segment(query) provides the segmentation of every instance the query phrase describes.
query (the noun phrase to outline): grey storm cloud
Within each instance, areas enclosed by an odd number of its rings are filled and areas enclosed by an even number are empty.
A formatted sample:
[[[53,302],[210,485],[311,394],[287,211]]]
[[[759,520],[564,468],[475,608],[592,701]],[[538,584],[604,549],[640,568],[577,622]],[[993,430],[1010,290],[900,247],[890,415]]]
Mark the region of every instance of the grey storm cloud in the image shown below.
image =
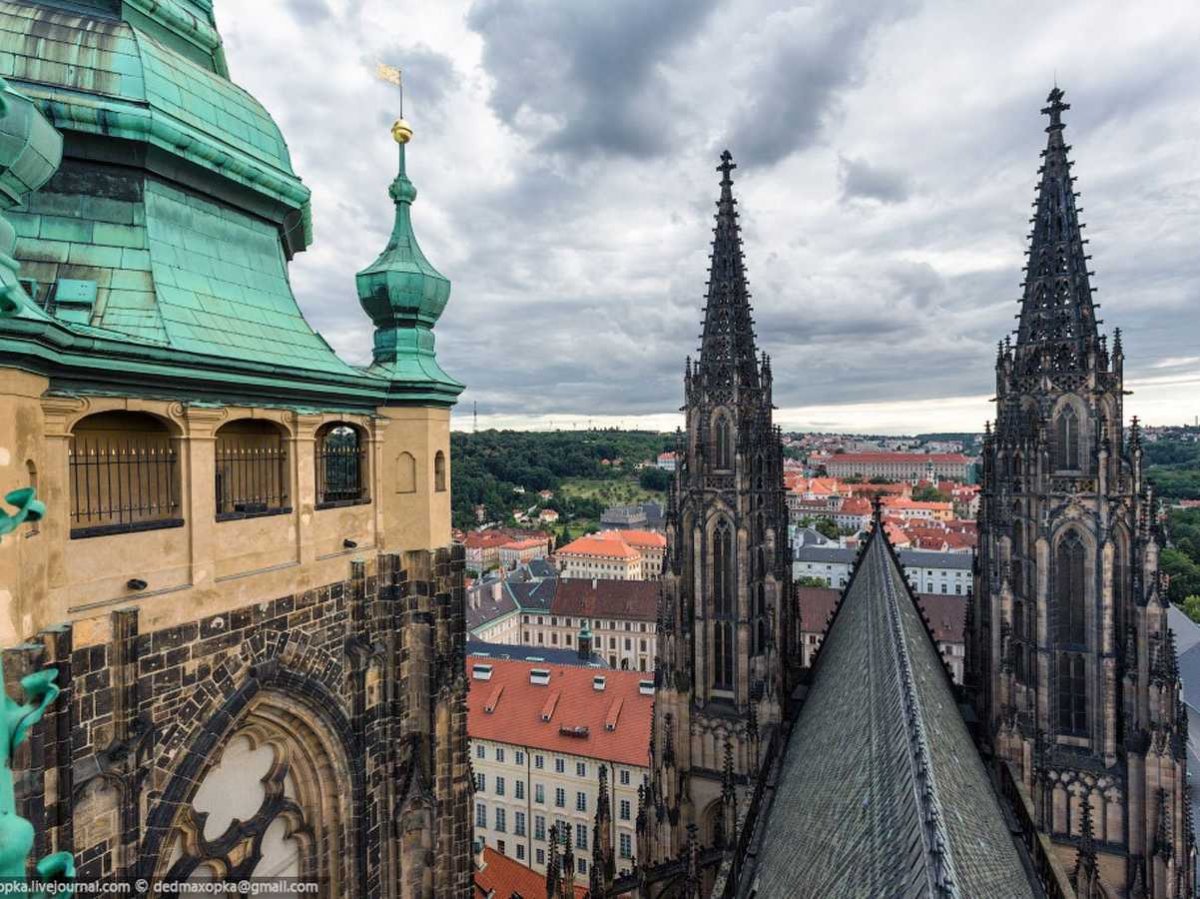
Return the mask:
[[[318,24],[332,17],[332,12],[324,0],[286,0],[285,7],[294,18],[301,24],[308,25]]]
[[[909,197],[911,190],[907,177],[899,170],[872,165],[865,160],[842,157],[839,161],[839,174],[842,198],[848,201],[856,199],[874,200],[883,203],[901,203]]]
[[[426,256],[454,282],[451,300],[436,329],[439,359],[468,388],[461,401],[485,414],[571,416],[673,413],[681,403],[683,359],[698,346],[720,150],[728,146],[739,165],[735,178],[759,344],[774,360],[776,405],[786,407],[928,400],[989,394],[996,343],[1012,330],[1045,119],[1038,113],[1056,72],[1071,104],[1066,123],[1106,327],[1122,327],[1131,379],[1162,370],[1162,360],[1200,358],[1200,258],[1192,246],[1200,225],[1200,179],[1194,175],[1194,135],[1200,132],[1200,19],[1164,2],[1149,12],[1112,0],[1066,0],[1047,10],[1020,3],[963,4],[950,0],[809,0],[444,0],[285,0],[294,26],[265,42],[256,4],[216,4],[234,75],[278,117],[299,173],[313,190],[315,246],[291,263],[292,281],[306,316],[343,355],[361,364],[370,354],[371,326],[359,307],[352,278],[385,244],[393,211],[386,193],[395,161],[385,130],[395,111],[387,86],[356,83],[354,96],[320,64],[295,66],[321,46],[329,60],[386,61],[405,70],[405,111],[417,130],[407,164],[420,193],[413,221]]]
[[[612,152],[642,158],[666,153],[672,147],[671,96],[661,69],[674,48],[694,34],[714,7],[716,0],[608,0],[602,3],[564,3],[553,0],[479,0],[470,11],[467,23],[485,40],[484,64],[494,81],[491,103],[501,120],[516,128],[548,128],[541,145],[546,151],[575,155]]]
[[[833,2],[787,6],[766,16],[760,34],[750,39],[751,51],[762,60],[745,90],[744,102],[729,131],[741,139],[742,159],[752,163],[771,164],[798,150],[803,150],[817,140],[837,104],[842,91],[853,86],[863,75],[869,41],[873,34],[910,10],[908,2]]]

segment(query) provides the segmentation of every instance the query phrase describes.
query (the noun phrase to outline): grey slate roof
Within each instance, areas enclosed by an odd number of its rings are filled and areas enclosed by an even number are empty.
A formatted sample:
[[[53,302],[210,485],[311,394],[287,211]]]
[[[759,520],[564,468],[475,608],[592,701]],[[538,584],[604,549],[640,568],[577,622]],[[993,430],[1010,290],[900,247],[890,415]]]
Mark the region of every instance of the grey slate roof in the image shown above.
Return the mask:
[[[549,612],[559,583],[557,578],[548,578],[540,580],[527,582],[517,582],[509,581],[507,585],[511,596],[523,612]]]
[[[836,547],[836,542],[810,527],[798,527],[794,533],[793,538],[793,545],[797,550],[801,547],[827,547],[832,546]]]
[[[599,668],[610,668],[602,656],[593,652],[587,660],[580,659],[577,650],[547,647],[499,644],[475,640],[467,640],[466,651],[467,656],[487,657],[505,660],[542,661],[552,665],[568,665]]]
[[[852,564],[855,558],[855,550],[834,546],[820,546],[804,545],[795,549],[793,557],[794,561]]]
[[[1168,625],[1174,633],[1183,695],[1189,724],[1187,750],[1187,766],[1190,782],[1194,785],[1200,782],[1200,626],[1172,604],[1168,609]],[[1194,788],[1191,802],[1194,818],[1200,822],[1200,791]]]
[[[517,605],[508,591],[502,589],[495,599],[492,595],[492,584],[488,582],[474,586],[468,590],[468,598],[466,606],[466,626],[468,631],[473,631],[517,610]]]
[[[869,541],[819,655],[814,679],[783,761],[778,787],[768,812],[757,867],[757,895],[760,899],[854,897],[1025,897],[1034,895],[993,789],[961,717],[944,666],[919,614],[891,549],[877,528]]]
[[[958,553],[938,552],[919,550],[901,550],[897,553],[900,562],[905,568],[926,569],[938,568],[951,569],[971,569],[973,562],[973,553],[967,552]]]

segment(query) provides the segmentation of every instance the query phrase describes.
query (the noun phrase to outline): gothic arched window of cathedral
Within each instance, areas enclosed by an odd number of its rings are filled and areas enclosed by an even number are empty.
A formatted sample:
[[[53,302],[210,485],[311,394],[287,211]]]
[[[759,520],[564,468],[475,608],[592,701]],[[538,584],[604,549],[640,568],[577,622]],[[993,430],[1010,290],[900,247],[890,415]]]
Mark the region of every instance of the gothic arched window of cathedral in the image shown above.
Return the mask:
[[[1080,423],[1078,414],[1073,403],[1067,402],[1063,406],[1056,419],[1057,468],[1061,470],[1078,470],[1082,468],[1080,461],[1080,444],[1079,433]]]
[[[1085,587],[1084,583],[1086,550],[1077,532],[1072,530],[1060,540],[1057,551],[1056,565],[1057,569],[1058,635],[1058,644],[1081,649],[1086,647],[1085,598]]]
[[[728,417],[722,412],[717,417],[715,429],[715,452],[716,468],[723,470],[732,469],[732,449],[731,432]]]
[[[736,597],[734,551],[734,534],[727,522],[721,520],[713,530],[713,574],[715,606],[713,687],[717,689],[732,690],[734,685],[733,670],[733,657],[735,649],[735,636],[734,621],[736,609]]]

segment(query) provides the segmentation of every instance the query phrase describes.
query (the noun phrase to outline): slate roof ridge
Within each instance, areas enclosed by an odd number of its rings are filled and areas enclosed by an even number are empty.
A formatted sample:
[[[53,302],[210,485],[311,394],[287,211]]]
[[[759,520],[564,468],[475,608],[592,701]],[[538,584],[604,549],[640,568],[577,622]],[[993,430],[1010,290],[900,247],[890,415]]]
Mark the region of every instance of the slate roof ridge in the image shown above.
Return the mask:
[[[946,826],[924,719],[925,712],[919,693],[915,688],[913,666],[900,617],[895,578],[886,575],[883,580],[892,638],[890,645],[895,653],[900,675],[897,685],[900,691],[908,737],[909,759],[912,766],[914,790],[917,802],[921,809],[928,872],[936,895],[959,896],[953,853]],[[900,577],[901,582],[906,583],[884,528],[876,527],[872,532],[867,549],[859,564],[865,564],[869,553],[887,553],[887,562]],[[915,599],[905,585],[908,601],[915,603]],[[926,622],[926,632],[932,641],[933,636]],[[884,548],[875,549],[879,543]]]

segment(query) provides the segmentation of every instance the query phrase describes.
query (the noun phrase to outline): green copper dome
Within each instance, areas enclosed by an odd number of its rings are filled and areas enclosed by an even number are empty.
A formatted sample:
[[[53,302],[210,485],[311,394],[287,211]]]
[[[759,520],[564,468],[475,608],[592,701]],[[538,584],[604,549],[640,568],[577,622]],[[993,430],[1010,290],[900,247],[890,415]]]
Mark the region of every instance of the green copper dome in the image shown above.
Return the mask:
[[[442,370],[435,357],[433,328],[448,302],[451,282],[429,262],[420,248],[412,228],[411,207],[417,191],[406,175],[405,152],[409,131],[397,132],[400,170],[388,189],[395,206],[395,221],[387,246],[375,261],[357,274],[356,281],[361,304],[375,325],[373,374],[388,378],[398,395],[415,390],[451,402],[465,387]]]
[[[259,196],[259,202],[285,209],[283,230],[291,253],[303,250],[312,240],[309,191],[293,171],[286,142],[271,116],[253,96],[229,80],[220,36],[214,26],[209,0],[91,0],[87,15],[50,5],[0,2],[0,58],[5,76],[39,105],[51,123],[61,130],[133,141],[197,166]]]

